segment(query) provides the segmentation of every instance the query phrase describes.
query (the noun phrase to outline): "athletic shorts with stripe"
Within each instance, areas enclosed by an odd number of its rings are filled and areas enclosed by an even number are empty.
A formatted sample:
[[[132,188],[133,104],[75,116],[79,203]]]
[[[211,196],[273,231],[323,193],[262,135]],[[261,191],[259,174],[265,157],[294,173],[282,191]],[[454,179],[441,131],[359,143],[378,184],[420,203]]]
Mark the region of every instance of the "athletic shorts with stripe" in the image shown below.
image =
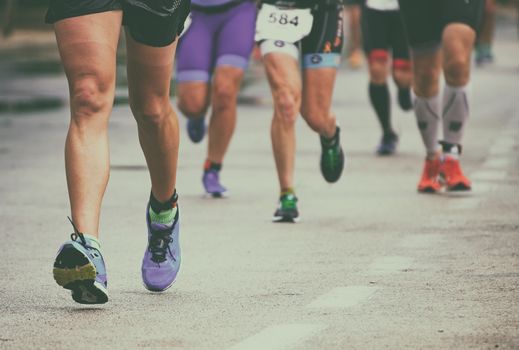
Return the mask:
[[[49,7],[45,19],[46,23],[54,23],[64,19],[98,13],[119,10],[123,10],[123,23],[128,29],[133,39],[145,45],[157,47],[162,47],[170,45],[183,30],[185,20],[189,14],[190,8],[190,0],[163,0],[159,1],[131,0],[50,0]]]
[[[364,6],[362,9],[362,16],[361,20],[362,30],[363,45],[365,53],[370,61],[387,61],[389,57],[390,50],[393,58],[393,68],[410,69],[410,56],[409,47],[402,19],[399,10],[393,10],[384,11],[374,9]]]
[[[343,27],[344,23],[343,14],[343,6],[339,4],[319,4],[312,9],[313,21],[311,32],[300,41],[294,44],[280,40],[264,40],[260,42],[261,51],[263,55],[273,52],[286,53],[299,60],[299,52],[302,56],[302,65],[304,69],[313,68],[331,67],[335,68],[339,67],[344,38],[343,33]]]
[[[413,51],[417,52],[424,51],[434,51],[438,49],[440,45],[444,28],[449,24],[454,23],[462,23],[468,25],[477,32],[480,26],[484,7],[484,0],[399,0],[400,9],[403,17],[410,45]]]
[[[176,78],[178,82],[189,81],[201,81],[206,82],[210,80],[215,67],[225,65],[239,68],[244,70],[247,68],[250,55],[254,46],[255,22],[257,9],[253,1],[247,0],[240,3],[233,3],[229,6],[216,8],[192,7],[191,24],[179,41],[177,52],[177,71]]]

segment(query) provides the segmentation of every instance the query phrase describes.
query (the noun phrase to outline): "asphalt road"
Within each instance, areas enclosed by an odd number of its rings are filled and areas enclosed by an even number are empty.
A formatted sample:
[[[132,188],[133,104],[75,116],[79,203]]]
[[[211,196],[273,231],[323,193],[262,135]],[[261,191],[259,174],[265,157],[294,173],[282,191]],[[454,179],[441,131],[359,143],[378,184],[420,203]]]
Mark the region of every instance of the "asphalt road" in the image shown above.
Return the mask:
[[[108,268],[110,303],[90,308],[75,304],[66,291],[54,284],[51,273],[54,254],[72,230],[65,217],[69,214],[63,166],[63,147],[68,121],[67,108],[35,114],[0,115],[0,259],[2,263],[0,291],[0,349],[161,349],[448,349],[519,349],[519,62],[519,47],[511,26],[503,29],[496,45],[497,64],[473,72],[472,117],[467,133],[462,165],[474,184],[474,192],[462,196],[417,194],[416,185],[422,168],[423,152],[413,115],[394,109],[394,119],[402,139],[398,155],[388,158],[375,157],[374,150],[380,136],[377,123],[368,103],[366,71],[340,71],[333,105],[342,129],[343,145],[348,157],[346,171],[338,184],[325,184],[318,169],[319,140],[300,119],[298,126],[296,185],[302,219],[297,225],[270,223],[277,202],[278,191],[269,138],[270,103],[239,107],[239,124],[222,174],[224,183],[232,192],[230,198],[219,200],[204,198],[200,181],[205,145],[192,145],[182,131],[178,188],[181,204],[183,264],[177,283],[164,294],[146,292],[140,280],[140,263],[146,244],[144,212],[150,184],[137,140],[135,124],[127,107],[116,107],[111,125],[112,175],[103,208],[100,239]],[[265,79],[243,92],[265,102],[270,101]]]

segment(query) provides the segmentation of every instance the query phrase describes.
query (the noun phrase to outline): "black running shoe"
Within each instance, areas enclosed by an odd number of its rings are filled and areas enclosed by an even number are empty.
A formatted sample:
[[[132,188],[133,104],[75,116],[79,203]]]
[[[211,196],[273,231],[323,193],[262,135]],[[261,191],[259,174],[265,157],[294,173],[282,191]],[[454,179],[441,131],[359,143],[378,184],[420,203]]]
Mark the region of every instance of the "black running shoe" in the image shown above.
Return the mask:
[[[335,136],[331,139],[327,139],[321,135],[320,138],[322,149],[320,164],[321,171],[324,177],[327,182],[332,183],[336,182],[340,177],[342,173],[344,166],[344,154],[342,148],[340,144],[340,129],[337,125]]]

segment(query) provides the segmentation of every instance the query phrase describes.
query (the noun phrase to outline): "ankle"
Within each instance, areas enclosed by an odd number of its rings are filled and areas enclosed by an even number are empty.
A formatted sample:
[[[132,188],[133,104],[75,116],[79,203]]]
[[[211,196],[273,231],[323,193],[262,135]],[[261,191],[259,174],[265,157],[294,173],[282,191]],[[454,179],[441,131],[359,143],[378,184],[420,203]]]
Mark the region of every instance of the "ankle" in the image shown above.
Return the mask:
[[[207,159],[206,160],[204,164],[204,171],[213,170],[219,172],[222,168],[222,163],[218,163],[210,161],[211,160]]]

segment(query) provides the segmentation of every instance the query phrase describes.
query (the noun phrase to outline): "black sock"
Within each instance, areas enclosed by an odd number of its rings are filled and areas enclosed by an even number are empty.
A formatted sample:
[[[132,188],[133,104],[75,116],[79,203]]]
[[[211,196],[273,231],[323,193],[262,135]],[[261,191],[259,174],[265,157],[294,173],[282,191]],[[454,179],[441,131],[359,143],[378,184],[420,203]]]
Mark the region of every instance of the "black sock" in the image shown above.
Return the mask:
[[[371,103],[376,112],[377,117],[380,123],[383,130],[384,135],[394,134],[391,126],[390,113],[390,99],[388,86],[387,84],[377,85],[379,84],[369,83],[369,95]]]
[[[210,170],[220,171],[222,167],[222,165],[221,163],[217,163],[211,162],[211,161],[207,159],[204,164],[204,169],[205,171]]]
[[[402,109],[402,110],[407,111],[411,110],[413,106],[412,105],[411,92],[410,88],[400,88],[399,86],[398,91],[398,100],[399,104]]]
[[[150,196],[150,205],[153,211],[158,214],[162,212],[163,211],[169,210],[175,206],[178,200],[178,196],[176,190],[175,190],[173,195],[172,196],[169,200],[165,202],[161,202],[155,198],[155,197],[151,191]]]

